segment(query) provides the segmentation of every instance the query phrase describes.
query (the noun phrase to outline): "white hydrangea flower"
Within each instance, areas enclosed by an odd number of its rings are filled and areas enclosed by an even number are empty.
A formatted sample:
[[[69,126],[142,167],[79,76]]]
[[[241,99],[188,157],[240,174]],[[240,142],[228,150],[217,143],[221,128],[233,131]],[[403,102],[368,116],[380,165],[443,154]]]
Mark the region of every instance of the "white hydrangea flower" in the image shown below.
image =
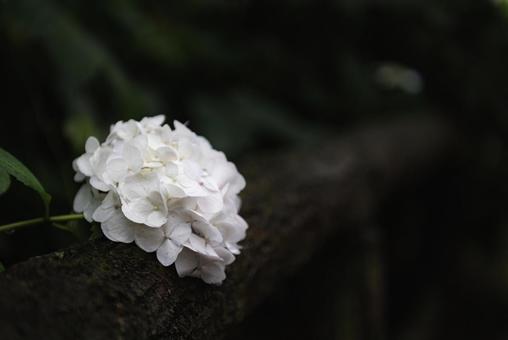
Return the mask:
[[[110,133],[102,145],[95,137],[89,137],[85,146],[85,153],[73,161],[73,168],[76,172],[75,181],[84,183],[75,197],[73,210],[83,213],[86,220],[100,223],[102,231],[107,238],[115,242],[134,243],[146,252],[155,252],[160,263],[165,266],[175,265],[178,275],[197,277],[208,283],[219,284],[226,278],[225,269],[240,252],[239,242],[245,238],[248,225],[239,214],[240,204],[239,194],[245,186],[245,180],[234,164],[228,161],[224,153],[215,150],[205,138],[197,135],[182,123],[175,121],[173,130],[164,122],[165,116],[145,117],[140,121],[121,121],[111,126]]]

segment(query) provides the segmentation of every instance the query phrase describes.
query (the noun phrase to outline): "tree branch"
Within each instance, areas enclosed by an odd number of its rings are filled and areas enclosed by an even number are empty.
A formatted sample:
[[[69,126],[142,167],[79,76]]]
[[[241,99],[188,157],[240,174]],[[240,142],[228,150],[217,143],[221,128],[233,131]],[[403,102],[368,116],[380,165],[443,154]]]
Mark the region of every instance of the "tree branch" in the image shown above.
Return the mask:
[[[339,140],[301,150],[249,159],[240,166],[248,184],[243,196],[242,214],[250,225],[242,253],[228,269],[228,277],[221,287],[211,286],[192,278],[178,279],[173,267],[165,268],[158,263],[154,255],[145,253],[135,246],[97,240],[56,253],[31,259],[15,266],[0,276],[0,334],[3,339],[203,339],[219,339],[227,327],[237,323],[290,275],[301,268],[319,247],[326,244],[327,239],[342,228],[353,228],[374,215],[383,199],[406,179],[424,175],[430,169],[441,163],[454,149],[454,134],[442,121],[422,118],[376,126],[348,134]]]

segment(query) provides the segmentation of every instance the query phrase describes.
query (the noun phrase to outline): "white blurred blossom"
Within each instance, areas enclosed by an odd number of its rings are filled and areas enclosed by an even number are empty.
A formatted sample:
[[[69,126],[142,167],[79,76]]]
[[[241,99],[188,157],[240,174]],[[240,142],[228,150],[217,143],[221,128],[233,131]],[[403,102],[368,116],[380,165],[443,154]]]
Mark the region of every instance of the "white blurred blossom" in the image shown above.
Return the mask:
[[[413,95],[421,93],[423,89],[424,83],[420,73],[415,70],[399,64],[391,63],[381,64],[376,71],[375,78],[378,83],[385,88],[400,90],[409,94],[413,94]]]
[[[115,242],[134,243],[146,252],[155,252],[160,263],[166,267],[174,264],[179,275],[197,277],[208,283],[219,284],[226,278],[225,269],[241,251],[238,242],[244,239],[248,225],[239,214],[240,204],[239,194],[245,186],[244,178],[222,152],[215,150],[205,138],[197,135],[182,123],[175,121],[173,130],[164,122],[164,115],[144,118],[140,121],[121,121],[111,126],[110,133],[102,145],[95,137],[89,137],[85,146],[85,153],[73,162],[73,167],[76,172],[75,181],[83,183],[74,200],[74,210],[83,213],[87,220],[100,223],[102,231],[107,238]]]

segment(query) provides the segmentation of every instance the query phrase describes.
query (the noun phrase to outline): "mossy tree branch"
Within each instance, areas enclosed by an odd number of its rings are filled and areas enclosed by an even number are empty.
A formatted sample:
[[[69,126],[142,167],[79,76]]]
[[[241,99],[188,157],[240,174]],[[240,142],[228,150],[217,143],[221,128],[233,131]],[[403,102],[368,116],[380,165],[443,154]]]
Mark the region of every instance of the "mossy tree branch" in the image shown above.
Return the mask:
[[[447,159],[454,146],[453,132],[441,121],[430,119],[413,119],[359,130],[346,135],[339,140],[306,149],[252,158],[241,164],[240,169],[246,176],[248,185],[244,195],[242,212],[250,226],[242,253],[228,269],[228,277],[221,287],[211,286],[192,278],[178,279],[174,269],[161,266],[153,255],[146,253],[134,246],[97,240],[56,253],[31,259],[15,266],[0,276],[0,326],[2,338],[9,339],[185,339],[219,339],[226,328],[238,322],[290,275],[301,268],[318,248],[325,245],[328,238],[342,228],[355,228],[374,215],[391,190],[409,178],[422,175]]]

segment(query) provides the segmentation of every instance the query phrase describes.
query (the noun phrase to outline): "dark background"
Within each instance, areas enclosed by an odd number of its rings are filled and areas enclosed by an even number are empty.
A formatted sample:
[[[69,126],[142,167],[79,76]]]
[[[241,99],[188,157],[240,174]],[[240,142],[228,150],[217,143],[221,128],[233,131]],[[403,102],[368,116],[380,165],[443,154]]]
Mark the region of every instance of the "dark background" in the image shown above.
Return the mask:
[[[508,1],[419,0],[265,1],[70,1],[4,0],[0,2],[0,57],[1,107],[0,144],[30,167],[53,197],[52,214],[69,213],[77,186],[72,180],[71,161],[84,152],[84,142],[90,134],[104,139],[112,122],[164,113],[168,120],[190,121],[191,127],[236,161],[263,152],[318,143],[356,127],[399,117],[428,113],[442,116],[456,125],[464,137],[461,158],[425,181],[403,189],[387,205],[366,235],[341,235],[332,246],[322,251],[308,267],[294,278],[233,333],[232,338],[280,338],[363,339],[383,334],[386,339],[508,339],[508,84]],[[0,260],[8,266],[32,256],[50,252],[87,238],[89,225],[76,225],[77,236],[44,225],[0,236]],[[43,209],[36,194],[15,182],[0,199],[0,224],[42,215]],[[363,316],[373,300],[381,302],[383,314],[373,321]],[[369,279],[380,286],[381,297],[368,297]]]

